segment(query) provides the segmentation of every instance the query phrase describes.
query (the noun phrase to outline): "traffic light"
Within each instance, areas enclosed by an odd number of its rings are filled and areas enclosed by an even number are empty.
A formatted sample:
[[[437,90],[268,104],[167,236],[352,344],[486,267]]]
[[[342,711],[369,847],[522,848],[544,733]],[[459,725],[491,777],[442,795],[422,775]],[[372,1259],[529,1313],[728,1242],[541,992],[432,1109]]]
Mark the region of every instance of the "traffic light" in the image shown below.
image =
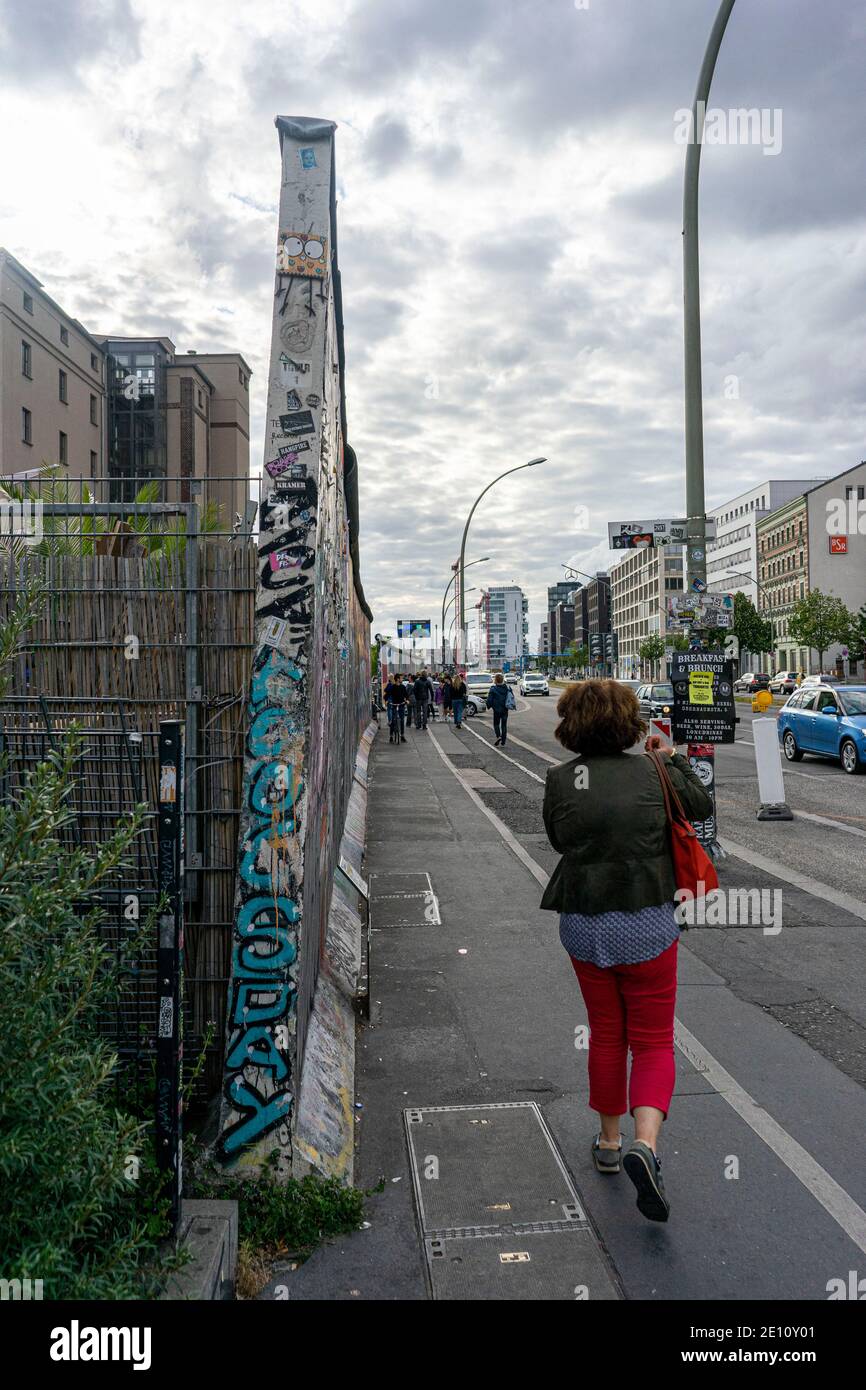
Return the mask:
[[[605,661],[610,662],[611,658],[611,633],[605,633],[603,638],[604,642],[604,655]]]
[[[590,657],[592,662],[601,661],[603,658],[603,646],[601,633],[590,634]]]
[[[618,634],[615,632],[611,632],[611,659],[613,662],[617,662],[619,656],[618,641]]]

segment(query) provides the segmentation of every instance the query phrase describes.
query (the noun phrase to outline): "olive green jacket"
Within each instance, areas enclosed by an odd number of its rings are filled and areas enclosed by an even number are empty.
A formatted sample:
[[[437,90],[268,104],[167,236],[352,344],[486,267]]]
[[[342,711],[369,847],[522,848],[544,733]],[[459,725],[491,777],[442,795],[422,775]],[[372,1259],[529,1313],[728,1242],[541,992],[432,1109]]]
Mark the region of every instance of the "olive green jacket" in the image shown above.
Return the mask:
[[[636,911],[673,900],[675,886],[664,802],[656,768],[648,756],[615,754],[578,757],[547,772],[543,814],[550,843],[562,856],[542,897],[541,908],[592,915],[612,911]],[[710,798],[684,756],[674,753],[666,764],[687,815],[694,820],[707,819],[712,809]]]

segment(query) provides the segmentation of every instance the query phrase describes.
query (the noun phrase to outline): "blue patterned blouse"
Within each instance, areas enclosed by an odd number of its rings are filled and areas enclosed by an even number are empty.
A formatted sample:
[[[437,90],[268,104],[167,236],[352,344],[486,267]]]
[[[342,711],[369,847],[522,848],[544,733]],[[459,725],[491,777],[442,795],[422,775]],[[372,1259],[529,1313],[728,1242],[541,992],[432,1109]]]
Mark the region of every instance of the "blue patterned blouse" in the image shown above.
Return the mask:
[[[616,911],[595,915],[565,913],[560,915],[560,941],[572,958],[604,968],[625,964],[634,964],[653,959],[671,946],[679,937],[680,929],[675,920],[675,906],[672,902],[645,908],[637,912]]]

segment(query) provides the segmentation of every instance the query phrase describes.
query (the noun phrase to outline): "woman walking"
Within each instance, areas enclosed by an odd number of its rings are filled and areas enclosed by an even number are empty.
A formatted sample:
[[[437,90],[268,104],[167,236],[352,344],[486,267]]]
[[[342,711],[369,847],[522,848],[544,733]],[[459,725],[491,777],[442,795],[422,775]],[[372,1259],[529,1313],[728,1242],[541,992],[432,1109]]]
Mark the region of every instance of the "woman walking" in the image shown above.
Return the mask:
[[[634,691],[616,681],[592,679],[570,686],[558,700],[556,739],[577,756],[547,773],[543,818],[551,845],[562,857],[544,893],[541,907],[560,912],[560,938],[572,961],[589,1017],[589,1106],[599,1114],[600,1129],[591,1149],[597,1171],[615,1175],[622,1166],[637,1189],[637,1209],[650,1220],[667,1221],[670,1208],[663,1186],[657,1150],[659,1132],[668,1112],[675,1079],[673,1044],[678,929],[674,901],[675,884],[664,798],[658,770],[650,757],[624,755],[645,733]],[[689,818],[700,821],[711,815],[711,800],[685,758],[653,736],[644,746],[665,756],[665,770]],[[622,1159],[620,1120],[628,1109],[634,1121],[635,1138]],[[628,1051],[632,1055],[631,1075],[627,1077]]]
[[[453,719],[455,728],[461,728],[467,692],[467,687],[462,675],[458,671],[452,682],[452,703]]]
[[[442,687],[441,694],[444,720],[447,722],[451,716],[453,694],[451,676],[445,675],[442,682]]]
[[[504,746],[506,741],[508,713],[509,704],[508,699],[510,692],[505,682],[503,673],[497,672],[494,678],[494,683],[490,686],[486,699],[486,707],[493,710],[493,723],[495,735],[495,746]]]

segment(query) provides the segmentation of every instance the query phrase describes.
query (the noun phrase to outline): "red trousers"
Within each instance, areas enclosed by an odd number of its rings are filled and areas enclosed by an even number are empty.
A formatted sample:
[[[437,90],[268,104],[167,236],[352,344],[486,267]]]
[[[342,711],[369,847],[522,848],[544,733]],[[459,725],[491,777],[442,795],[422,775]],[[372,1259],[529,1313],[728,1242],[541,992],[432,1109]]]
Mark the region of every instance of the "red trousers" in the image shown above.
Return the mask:
[[[589,1016],[590,1034],[588,1061],[590,1108],[607,1115],[623,1115],[627,1108],[627,1053],[632,1052],[632,1066],[628,1086],[628,1108],[631,1113],[638,1106],[653,1106],[667,1114],[675,1082],[673,1028],[676,992],[677,941],[656,958],[645,962],[603,968],[571,958]]]

